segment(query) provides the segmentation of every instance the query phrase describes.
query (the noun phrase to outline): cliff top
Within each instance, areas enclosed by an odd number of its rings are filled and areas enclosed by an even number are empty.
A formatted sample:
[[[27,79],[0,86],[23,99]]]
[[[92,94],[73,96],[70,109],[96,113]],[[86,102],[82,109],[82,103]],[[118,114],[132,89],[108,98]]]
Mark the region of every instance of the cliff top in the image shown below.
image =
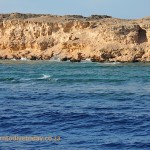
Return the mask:
[[[44,21],[48,22],[51,21],[66,21],[64,20],[69,21],[74,20],[89,21],[98,20],[108,18],[112,18],[111,16],[103,15],[91,15],[90,17],[86,17],[79,15],[66,15],[62,16],[47,14],[26,14],[16,13],[13,13],[9,14],[0,14],[0,20],[9,20],[18,19],[36,21],[42,21],[40,22]]]
[[[33,14],[27,13],[29,14],[15,13],[12,13],[8,14],[0,14],[0,22],[10,20],[18,20],[34,22],[48,22],[52,23],[57,22],[63,23],[73,21],[81,21],[85,22],[89,21],[92,22],[96,22],[103,23],[109,25],[119,25],[124,24],[128,25],[133,24],[150,24],[150,17],[147,17],[139,19],[124,19],[114,18],[110,16],[106,15],[92,15],[88,17],[86,17],[79,15],[67,15],[61,16],[57,15],[45,14]]]

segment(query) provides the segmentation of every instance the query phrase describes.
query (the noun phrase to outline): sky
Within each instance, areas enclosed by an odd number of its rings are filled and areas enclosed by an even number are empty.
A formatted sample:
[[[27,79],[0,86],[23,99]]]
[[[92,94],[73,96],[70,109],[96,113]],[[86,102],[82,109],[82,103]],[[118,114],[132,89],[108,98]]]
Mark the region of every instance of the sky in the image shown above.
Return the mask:
[[[66,15],[70,14],[87,16],[94,15],[109,15],[116,18],[121,18],[130,19],[141,18],[145,17],[150,16],[150,0],[0,0],[0,13],[10,13],[14,12],[25,13],[48,14],[65,15]]]

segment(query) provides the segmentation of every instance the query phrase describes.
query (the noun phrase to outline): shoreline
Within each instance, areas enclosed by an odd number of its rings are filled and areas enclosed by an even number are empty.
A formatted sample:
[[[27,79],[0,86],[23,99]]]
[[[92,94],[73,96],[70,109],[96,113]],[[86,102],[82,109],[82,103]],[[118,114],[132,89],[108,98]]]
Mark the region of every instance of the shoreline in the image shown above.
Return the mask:
[[[89,59],[87,60],[81,60],[75,61],[67,60],[63,61],[65,60],[55,59],[56,60],[52,59],[37,59],[33,60],[25,58],[20,58],[22,59],[0,59],[0,62],[11,61],[16,62],[14,61],[19,62],[61,62],[76,63],[93,63],[108,64],[123,64],[130,63],[128,64],[140,63],[138,64],[146,63],[150,63],[150,61],[140,61],[142,62],[138,61],[134,61],[130,62],[126,61],[122,62],[118,61],[103,61],[101,62],[97,61],[93,61]]]

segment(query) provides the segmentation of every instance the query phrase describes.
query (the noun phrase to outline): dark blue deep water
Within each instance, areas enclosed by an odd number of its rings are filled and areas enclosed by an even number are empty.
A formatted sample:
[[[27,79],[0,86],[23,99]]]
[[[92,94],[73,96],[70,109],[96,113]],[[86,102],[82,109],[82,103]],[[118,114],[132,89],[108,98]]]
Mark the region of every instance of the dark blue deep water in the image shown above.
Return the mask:
[[[0,136],[53,136],[51,137],[59,136],[61,137],[61,141],[0,141],[0,150],[123,150],[139,150],[150,150],[150,63],[126,63],[122,64],[112,63],[97,63],[83,62],[79,63],[61,62],[39,61],[15,61],[0,61]]]

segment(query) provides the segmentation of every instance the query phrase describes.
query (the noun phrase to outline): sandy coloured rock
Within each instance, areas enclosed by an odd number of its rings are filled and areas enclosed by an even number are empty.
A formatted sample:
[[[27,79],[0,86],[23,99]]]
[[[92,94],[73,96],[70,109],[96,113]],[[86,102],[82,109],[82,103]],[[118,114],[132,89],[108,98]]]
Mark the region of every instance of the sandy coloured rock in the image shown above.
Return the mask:
[[[78,62],[85,59],[90,59],[93,61],[102,62],[106,61],[115,62],[138,62],[136,61],[149,62],[150,60],[150,18],[146,18],[133,20],[129,20],[113,18],[109,16],[94,15],[90,17],[85,17],[76,15],[60,16],[53,15],[29,14],[11,13],[13,14],[0,14],[0,59],[20,59],[21,57],[30,59],[34,60],[39,59],[47,60],[53,57],[57,57],[64,61],[68,60],[72,60],[74,62]]]

